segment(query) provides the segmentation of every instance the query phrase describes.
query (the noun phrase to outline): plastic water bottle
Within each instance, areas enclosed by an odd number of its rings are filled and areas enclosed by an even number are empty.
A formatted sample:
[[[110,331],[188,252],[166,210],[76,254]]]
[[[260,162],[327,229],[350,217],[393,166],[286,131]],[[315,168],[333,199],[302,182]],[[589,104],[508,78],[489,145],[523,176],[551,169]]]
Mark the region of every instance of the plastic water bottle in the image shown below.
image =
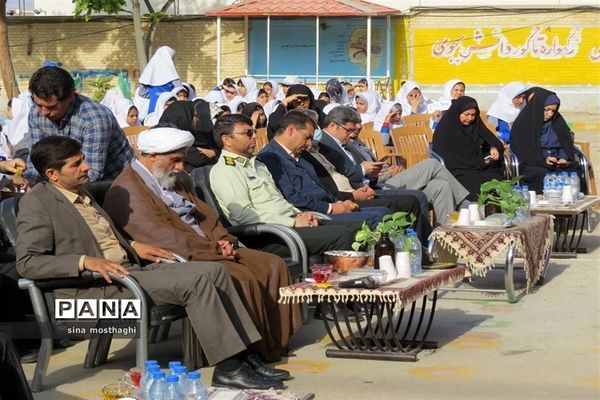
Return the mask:
[[[185,400],[208,400],[209,396],[206,387],[202,384],[201,379],[201,373],[198,371],[193,371],[187,373],[187,388],[185,394]]]
[[[522,185],[521,188],[521,193],[525,200],[525,205],[523,209],[523,215],[525,219],[530,218],[530,214],[531,198],[528,185]]]
[[[180,366],[176,366],[174,367],[175,375],[179,377],[179,382],[180,392],[185,393],[187,382],[187,369],[185,366],[181,365]]]
[[[184,395],[180,388],[179,383],[179,376],[175,375],[168,375],[166,378],[166,385],[163,396],[160,400],[184,400]]]
[[[409,254],[411,266],[412,277],[422,273],[422,249],[421,244],[417,236],[416,232],[412,229],[406,229],[407,236],[407,240],[409,243]]]
[[[153,373],[160,372],[160,367],[155,360],[145,360],[144,372],[140,381],[139,396],[140,400],[149,400],[149,393],[151,386],[153,382]]]
[[[549,201],[550,199],[550,192],[552,189],[552,177],[551,173],[546,173],[546,174],[543,181],[543,190],[544,200]]]
[[[170,369],[170,374],[176,374],[175,371],[175,367],[182,366],[182,362],[180,361],[169,361],[168,365],[169,371]]]
[[[574,201],[575,201],[579,200],[580,196],[580,181],[577,172],[571,172],[569,178],[570,184],[572,188],[573,196]]]
[[[165,375],[166,375],[163,371],[153,372],[153,381],[150,388],[148,400],[164,400],[164,396],[166,387]]]

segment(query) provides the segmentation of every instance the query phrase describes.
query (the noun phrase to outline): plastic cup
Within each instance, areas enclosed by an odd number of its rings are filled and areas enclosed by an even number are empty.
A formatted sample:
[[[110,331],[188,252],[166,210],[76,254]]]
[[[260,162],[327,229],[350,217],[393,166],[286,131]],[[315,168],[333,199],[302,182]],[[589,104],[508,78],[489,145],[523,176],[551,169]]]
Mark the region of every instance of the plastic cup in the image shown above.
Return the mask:
[[[472,204],[469,204],[468,208],[469,212],[469,219],[471,223],[481,220],[480,214],[479,211],[479,205],[476,203]]]
[[[469,209],[465,208],[464,208],[460,210],[459,215],[458,221],[458,225],[470,225],[470,213]]]
[[[396,269],[398,278],[410,278],[412,275],[412,270],[410,261],[410,257],[408,252],[396,252]]]

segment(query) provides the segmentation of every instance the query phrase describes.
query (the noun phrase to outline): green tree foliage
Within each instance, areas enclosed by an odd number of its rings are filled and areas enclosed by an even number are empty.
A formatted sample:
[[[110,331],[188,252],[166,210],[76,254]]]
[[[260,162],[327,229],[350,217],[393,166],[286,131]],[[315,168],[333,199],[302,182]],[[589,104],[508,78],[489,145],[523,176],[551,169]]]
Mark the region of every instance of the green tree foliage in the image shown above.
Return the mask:
[[[74,11],[74,15],[83,17],[87,22],[91,18],[92,14],[97,13],[103,12],[109,14],[116,14],[123,11],[124,7],[126,4],[126,0],[75,0],[74,2],[75,6]]]

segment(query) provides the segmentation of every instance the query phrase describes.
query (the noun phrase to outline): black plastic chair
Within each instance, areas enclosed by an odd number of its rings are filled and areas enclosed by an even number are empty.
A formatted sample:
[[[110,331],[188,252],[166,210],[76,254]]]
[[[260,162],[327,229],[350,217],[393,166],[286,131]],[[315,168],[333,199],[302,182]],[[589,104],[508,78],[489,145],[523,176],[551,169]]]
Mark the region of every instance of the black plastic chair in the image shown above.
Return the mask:
[[[43,383],[47,370],[56,332],[56,326],[52,318],[53,313],[54,299],[53,291],[57,289],[88,287],[101,281],[105,283],[103,277],[98,273],[84,272],[77,278],[43,279],[32,280],[23,278],[19,279],[18,284],[21,289],[27,290],[30,296],[36,321],[41,331],[41,343],[36,367],[32,381],[31,388],[33,392],[43,391]],[[114,284],[120,285],[130,290],[134,299],[140,300],[142,316],[136,323],[138,336],[136,344],[136,365],[141,368],[148,357],[148,329],[186,317],[185,307],[175,305],[150,305],[142,288],[134,278],[127,276],[122,278],[111,275]],[[90,337],[84,364],[85,368],[92,368],[106,362],[109,349],[112,338],[112,334],[103,334]],[[17,240],[16,219],[19,197],[14,197],[0,202],[0,222],[6,236],[14,248]]]

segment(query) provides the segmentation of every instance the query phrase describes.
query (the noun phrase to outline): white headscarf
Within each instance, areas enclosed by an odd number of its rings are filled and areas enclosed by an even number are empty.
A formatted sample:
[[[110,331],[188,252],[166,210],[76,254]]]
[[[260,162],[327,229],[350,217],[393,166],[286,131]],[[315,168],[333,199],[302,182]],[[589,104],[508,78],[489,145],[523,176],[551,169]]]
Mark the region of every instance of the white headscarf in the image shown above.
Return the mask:
[[[395,101],[389,101],[387,100],[383,102],[379,111],[375,117],[373,128],[374,131],[380,131],[386,116],[390,113],[392,106],[399,103]],[[390,125],[390,130],[394,128],[402,126],[402,122],[400,121],[396,124]]]
[[[444,86],[442,92],[442,94],[438,101],[441,102],[450,102],[453,100],[452,95],[452,91],[455,85],[459,83],[463,83],[464,86],[464,81],[463,81],[459,79],[453,79],[448,81],[444,84]]]
[[[403,115],[408,115],[412,114],[412,108],[407,98],[408,94],[415,88],[421,90],[419,86],[415,81],[407,80],[398,92],[395,98],[395,101],[401,104],[403,111]],[[418,107],[417,113],[425,113],[427,110],[427,106],[431,101],[421,92],[421,101]]]
[[[113,107],[115,103],[118,99],[120,99],[124,98],[119,88],[115,87],[116,88],[112,88],[106,92],[103,98],[100,103],[101,104],[107,107],[112,110]]]
[[[526,84],[518,81],[513,81],[508,84],[499,91],[496,100],[488,110],[487,115],[495,117],[505,122],[510,123],[514,121],[518,115],[521,109],[516,107],[512,102],[513,99],[527,90]]]
[[[366,113],[361,113],[361,119],[363,123],[374,121],[376,114],[380,110],[381,104],[376,93],[372,90],[368,90],[368,91],[357,93],[353,103],[356,107],[356,98],[359,97],[367,103],[368,107]]]
[[[246,89],[246,94],[243,98],[243,102],[244,101],[248,103],[252,102],[256,102],[257,96],[259,91],[256,78],[250,77],[244,77],[240,79],[243,85]]]
[[[146,130],[140,133],[137,140],[137,147],[140,152],[147,154],[162,154],[181,149],[191,146],[194,141],[193,135],[188,131],[181,130],[176,128],[163,127]]]
[[[277,99],[278,95],[279,95],[280,89],[277,81],[271,80],[267,81],[271,84],[272,88],[272,97],[273,99]]]
[[[244,102],[248,103],[240,96],[236,96],[226,104],[230,107],[230,109],[232,114],[238,113],[237,112],[237,107],[238,107],[240,103]]]
[[[139,83],[149,86],[160,86],[175,80],[179,80],[180,78],[174,65],[173,60],[173,56],[175,55],[175,51],[171,48],[167,46],[163,46],[158,48],[144,69],[139,79]]]
[[[9,141],[13,146],[20,142],[24,138],[25,134],[29,131],[28,118],[30,110],[33,105],[33,101],[31,95],[28,93],[23,93],[12,99],[12,108],[13,118],[8,121],[7,137]]]
[[[132,101],[124,98],[119,98],[121,99],[116,99],[111,110],[115,116],[120,127],[123,128],[128,127],[127,118],[129,111],[134,105]],[[140,125],[139,119],[135,125]]]
[[[329,103],[331,104],[327,104],[323,109],[323,112],[326,116],[332,109],[342,105],[339,103]]]
[[[164,92],[159,95],[156,104],[155,111],[147,115],[144,121],[144,126],[154,126],[159,122],[160,118],[164,112],[164,107],[167,102],[171,99],[177,100],[176,96],[171,92]]]
[[[265,115],[267,118],[275,111],[278,106],[280,102],[279,100],[275,99],[267,102],[263,108]]]

